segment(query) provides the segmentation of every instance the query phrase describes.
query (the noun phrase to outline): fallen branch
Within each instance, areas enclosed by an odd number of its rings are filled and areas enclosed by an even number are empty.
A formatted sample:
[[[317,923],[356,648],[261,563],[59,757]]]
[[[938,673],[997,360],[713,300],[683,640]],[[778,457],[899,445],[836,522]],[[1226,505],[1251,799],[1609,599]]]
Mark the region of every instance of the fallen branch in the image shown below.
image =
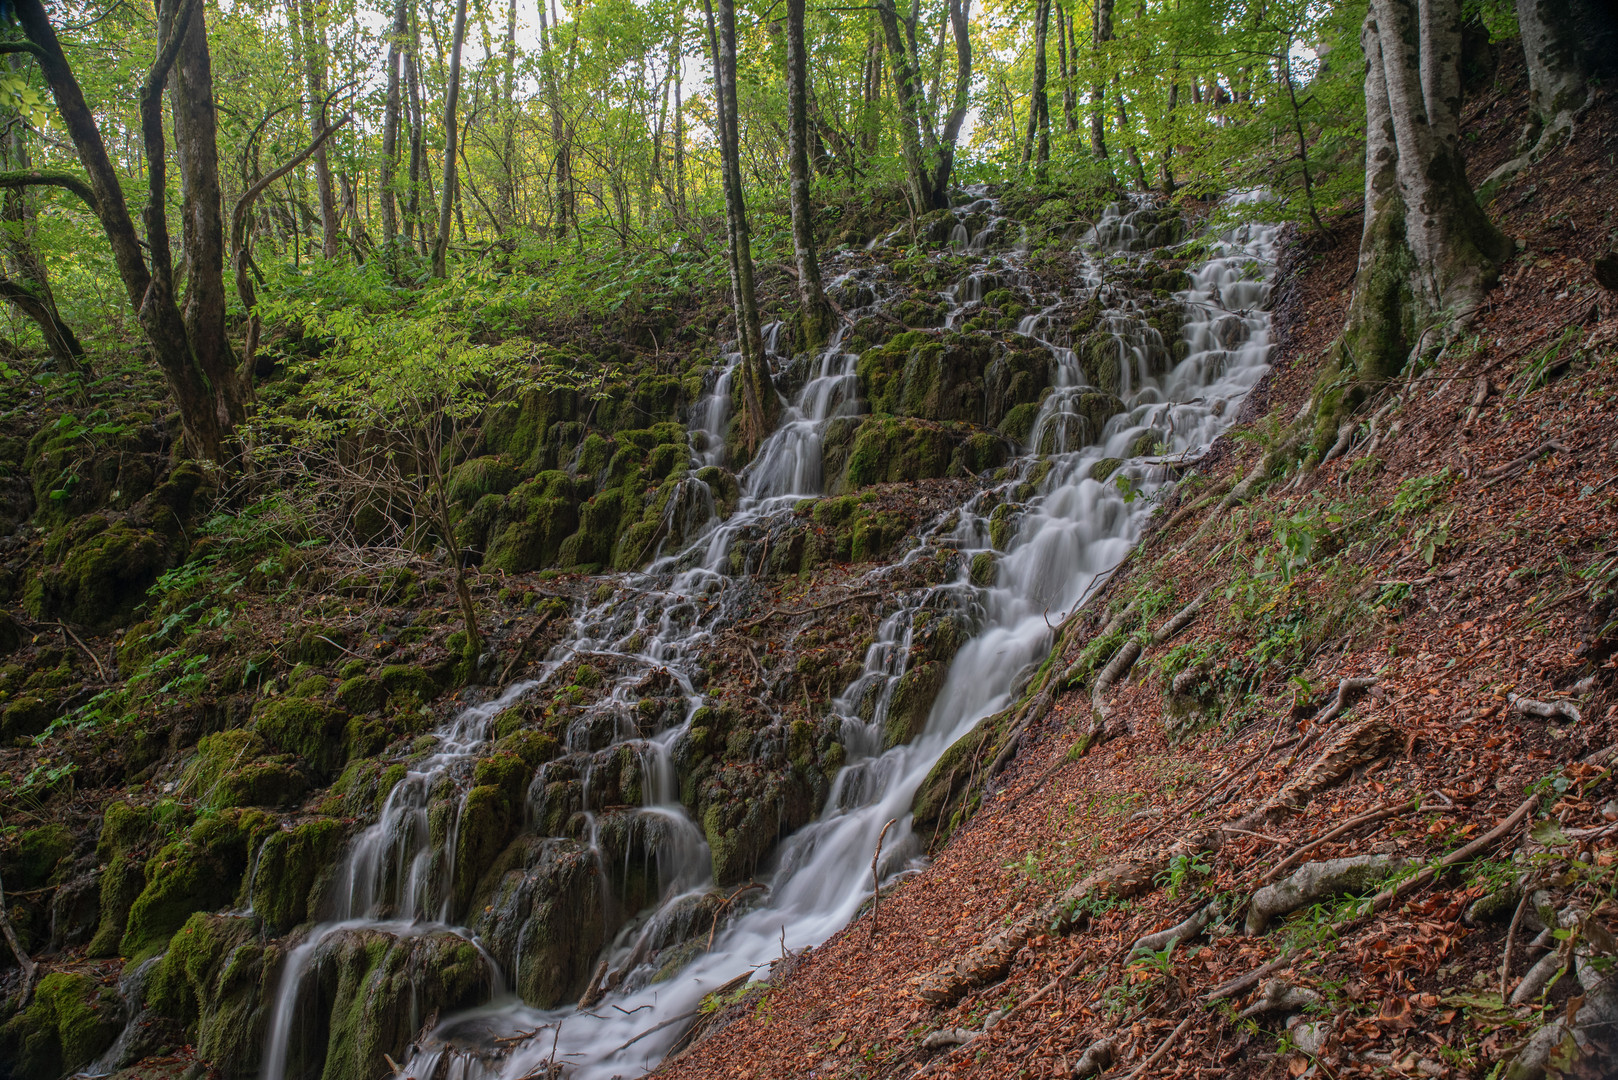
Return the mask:
[[[1538,799],[1538,795],[1529,797],[1492,830],[1468,844],[1443,857],[1437,864],[1426,868],[1411,878],[1376,895],[1371,904],[1370,911],[1380,911],[1432,881],[1440,872],[1468,859],[1500,841],[1530,812]]]
[[[1492,478],[1483,483],[1484,488],[1491,487],[1522,472],[1544,455],[1553,452],[1567,454],[1573,453],[1567,446],[1555,440],[1548,440],[1503,466],[1490,470],[1485,474]]]
[[[23,975],[23,980],[18,1006],[19,1011],[26,1006],[31,996],[37,967],[18,939],[7,913],[3,883],[0,883],[0,930],[15,956]]]
[[[1129,1074],[1128,1080],[1135,1080],[1143,1074],[1166,1054],[1175,1041],[1183,1035],[1193,1022],[1194,1014],[1187,1016],[1174,1030],[1142,1064]]]
[[[871,865],[873,877],[873,890],[870,931],[868,940],[873,942],[877,932],[878,906],[881,892],[878,865],[883,842],[887,832],[897,819],[889,819],[883,827],[877,841]]]
[[[521,643],[511,659],[503,670],[499,680],[499,685],[504,686],[513,671],[520,662],[539,635],[554,617],[554,610],[544,613]]]
[[[1415,812],[1420,806],[1413,801],[1409,805],[1402,803],[1386,806],[1351,819],[1343,823],[1322,836],[1298,849],[1262,877],[1258,882],[1260,886],[1270,883],[1300,863],[1305,856],[1322,846],[1360,826],[1407,811]]]
[[[1294,948],[1286,951],[1274,959],[1247,973],[1229,981],[1216,988],[1202,999],[1210,1004],[1245,992],[1268,975],[1289,967],[1298,954],[1298,950]]]
[[[705,951],[712,951],[718,920],[723,911],[738,897],[747,891],[765,888],[761,883],[751,882],[745,885],[740,886],[716,908],[713,918],[709,937]]]

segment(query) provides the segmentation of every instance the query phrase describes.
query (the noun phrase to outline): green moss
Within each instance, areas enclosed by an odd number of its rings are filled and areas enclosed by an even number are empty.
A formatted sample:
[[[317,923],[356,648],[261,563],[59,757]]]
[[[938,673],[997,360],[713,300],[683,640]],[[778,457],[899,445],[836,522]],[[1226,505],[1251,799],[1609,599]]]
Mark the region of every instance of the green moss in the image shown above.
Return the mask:
[[[1004,435],[1021,443],[1026,443],[1037,419],[1040,407],[1038,403],[1030,402],[1014,406],[1008,411],[999,423],[998,428]]]
[[[255,730],[273,746],[302,760],[319,776],[328,777],[336,773],[347,760],[347,725],[350,714],[334,707],[307,700],[281,699],[261,708],[255,721]]]
[[[972,730],[952,744],[940,757],[916,791],[911,808],[915,824],[919,827],[936,824],[957,794],[965,787],[972,777],[974,758],[995,748],[994,730],[1001,716],[997,714],[981,720]]]
[[[457,828],[452,870],[453,892],[453,910],[458,913],[465,910],[479,881],[511,839],[511,834],[521,818],[521,802],[514,802],[508,790],[493,784],[472,787],[466,796]],[[512,759],[525,769],[514,755],[501,755]],[[510,773],[501,773],[501,779],[509,779]]]
[[[114,1042],[125,1020],[116,991],[80,973],[56,971],[42,976],[27,1008],[0,1026],[0,1055],[8,1064],[8,1075],[19,1080],[53,1080],[89,1065]]]
[[[435,679],[422,669],[409,665],[390,665],[383,668],[377,678],[390,695],[412,695],[422,702],[430,701],[441,693],[441,687]]]
[[[892,417],[874,416],[864,421],[856,432],[841,484],[842,491],[877,483],[909,481],[946,476],[952,451],[950,438],[940,426],[922,421]]]
[[[1104,482],[1112,476],[1123,463],[1122,459],[1109,457],[1099,460],[1092,466],[1089,474],[1091,478],[1099,482]]]
[[[150,809],[114,800],[103,809],[102,827],[96,850],[97,860],[104,866],[100,879],[100,903],[98,928],[86,950],[88,957],[116,956],[130,908],[145,886],[144,859],[140,853],[155,835],[154,815]]]
[[[559,755],[561,748],[558,740],[551,734],[533,730],[515,730],[498,739],[493,748],[496,754],[515,755],[525,763],[530,772]]]
[[[290,829],[279,829],[271,833],[259,848],[249,898],[254,912],[262,918],[275,934],[285,933],[317,915],[316,895],[335,873],[343,837],[340,823],[330,818],[317,818],[300,822]]]
[[[254,919],[198,912],[189,918],[171,940],[165,955],[153,970],[147,985],[146,1005],[155,1013],[181,1023],[198,1057],[211,1063],[223,1080],[246,1080],[256,1074],[268,1012],[265,992],[272,987],[279,950],[263,944]]]
[[[973,585],[980,587],[988,587],[994,583],[997,570],[997,554],[991,551],[984,551],[974,556],[971,564],[970,579]]]
[[[97,630],[108,630],[127,622],[169,560],[164,542],[154,532],[137,528],[124,521],[117,521],[74,544],[67,552],[60,569],[43,571],[24,601],[35,618],[61,617]]]
[[[273,819],[257,810],[231,810],[200,819],[181,839],[165,845],[145,865],[145,886],[131,907],[121,945],[121,953],[135,962],[159,950],[193,912],[221,908],[234,902],[249,863],[252,840],[274,826]]]
[[[386,703],[389,692],[380,680],[361,674],[357,674],[347,679],[339,685],[334,695],[334,701],[339,707],[354,713],[365,713],[380,710]]]
[[[483,497],[493,494],[503,496],[518,484],[519,477],[517,471],[497,457],[490,456],[469,460],[454,468],[446,480],[445,495],[450,501],[469,508]]]
[[[22,833],[14,855],[7,859],[7,883],[12,890],[37,888],[45,885],[51,878],[57,866],[71,851],[74,845],[73,835],[66,827],[54,822],[27,829]]]
[[[274,755],[263,738],[253,730],[237,729],[211,734],[199,741],[196,755],[182,774],[179,790],[195,800],[201,807],[218,809],[241,806],[290,807],[308,793],[308,781],[295,767],[288,755]]]
[[[888,748],[912,741],[924,728],[932,706],[943,684],[948,668],[947,664],[939,661],[928,661],[915,666],[900,677],[890,701],[884,727],[884,747]]]
[[[330,689],[331,683],[329,678],[316,674],[302,680],[289,692],[289,696],[307,699],[322,699]]]

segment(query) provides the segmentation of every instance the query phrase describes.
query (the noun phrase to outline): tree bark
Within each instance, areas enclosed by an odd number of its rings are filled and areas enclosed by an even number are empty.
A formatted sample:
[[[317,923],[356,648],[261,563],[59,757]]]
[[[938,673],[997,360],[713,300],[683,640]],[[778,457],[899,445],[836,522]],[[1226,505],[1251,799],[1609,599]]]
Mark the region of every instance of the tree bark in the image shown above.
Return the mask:
[[[222,462],[228,455],[232,433],[244,411],[224,332],[222,237],[211,74],[201,0],[167,0],[159,10],[160,48],[140,93],[141,124],[148,178],[147,232],[152,262],[150,267],[129,215],[124,195],[97,125],[40,0],[16,0],[15,11],[25,35],[36,48],[42,70],[88,178],[95,209],[129,299],[178,406],[187,443],[193,454]],[[176,302],[166,214],[166,164],[162,96],[172,68],[174,72],[176,159],[180,167],[187,292],[184,313]]]
[[[571,144],[564,120],[552,38],[559,30],[553,9],[549,25],[543,0],[539,4],[542,73],[550,116],[556,198],[556,239],[565,239],[571,226],[576,226],[576,207],[571,156]]]
[[[1496,279],[1499,266],[1514,246],[1482,213],[1468,183],[1459,144],[1459,17],[1457,0],[1373,0],[1361,33],[1366,60],[1367,156],[1364,228],[1355,285],[1344,330],[1337,344],[1337,365],[1356,377],[1348,387],[1331,390],[1320,403],[1315,443],[1333,439],[1339,416],[1360,404],[1371,386],[1399,373],[1419,349],[1434,348],[1457,325],[1464,326]]]
[[[804,0],[787,0],[788,153],[790,205],[794,251],[798,272],[801,329],[805,347],[814,352],[826,342],[830,327],[830,310],[824,295],[821,274],[816,253],[810,198],[810,166],[808,157],[807,60],[804,36]]]
[[[309,97],[309,120],[312,140],[319,140],[325,115],[326,75],[328,52],[324,29],[316,21],[311,0],[288,0],[288,11],[295,55],[301,52]],[[321,146],[314,157],[316,181],[322,230],[322,253],[327,258],[337,258],[341,253],[340,228],[332,177],[325,145],[321,139]]]
[[[382,157],[379,182],[383,240],[390,259],[398,233],[396,182],[398,151],[398,139],[402,107],[401,67],[404,57],[408,15],[407,0],[395,0],[389,43],[387,64],[388,68],[382,139]]]
[[[421,214],[421,194],[425,176],[424,120],[420,86],[419,57],[419,36],[415,34],[413,25],[411,49],[404,58],[410,116],[410,139],[408,173],[409,190],[404,215],[404,225],[407,242],[411,242],[421,254],[426,254],[426,230]]]
[[[503,47],[501,76],[502,132],[501,178],[497,196],[498,229],[505,233],[515,225],[516,211],[516,120],[514,105],[517,0],[508,0],[506,31]]]
[[[1073,36],[1072,21],[1061,4],[1056,4],[1059,71],[1062,82],[1062,104],[1065,131],[1071,135],[1077,131],[1076,102],[1073,77],[1077,62],[1076,47],[1071,51],[1072,61],[1070,66],[1070,40]]]
[[[949,14],[957,55],[957,68],[952,107],[938,140],[932,184],[935,206],[949,206],[948,192],[959,133],[968,111],[973,58],[970,36],[970,0],[950,0]]]
[[[1589,101],[1590,75],[1574,24],[1574,4],[1568,0],[1517,0],[1516,8],[1529,79],[1530,134],[1534,143],[1531,155],[1534,160],[1542,156],[1572,133],[1575,119]]]
[[[457,160],[459,133],[457,114],[461,72],[461,58],[464,41],[467,5],[466,0],[458,0],[453,29],[449,73],[444,110],[445,149],[443,164],[441,200],[436,237],[432,254],[432,276],[441,279],[447,277],[447,253],[457,192]]]
[[[1038,0],[1035,18],[1035,47],[1028,124],[1020,162],[1025,166],[1034,161],[1042,164],[1049,159],[1049,139],[1047,77],[1047,43],[1050,8],[1050,0]]]
[[[88,375],[90,371],[83,358],[84,350],[70,327],[62,318],[56,304],[45,265],[39,258],[33,243],[35,212],[29,196],[22,187],[6,189],[0,216],[5,222],[5,249],[7,269],[14,280],[0,279],[0,296],[37,325],[59,371]],[[31,167],[24,126],[15,125],[0,136],[0,155],[7,170],[25,174]],[[20,54],[11,57],[13,71],[17,71]]]
[[[876,0],[876,9],[884,31],[891,67],[891,80],[899,106],[901,146],[916,213],[924,213],[937,207],[938,196],[933,187],[931,163],[926,160],[922,130],[926,120],[917,67],[893,0]]]
[[[1106,79],[1103,61],[1104,44],[1112,39],[1112,19],[1114,0],[1093,0],[1091,54],[1093,70],[1093,79],[1091,89],[1090,138],[1092,154],[1096,159],[1105,159],[1108,155],[1105,137],[1105,117]]]
[[[720,0],[717,31],[711,0],[703,0],[716,78],[716,99],[722,167],[722,180],[726,199],[731,278],[743,369],[743,407],[746,443],[750,455],[757,451],[774,419],[778,403],[763,346],[754,287],[749,228],[741,184],[738,145],[734,0]]]

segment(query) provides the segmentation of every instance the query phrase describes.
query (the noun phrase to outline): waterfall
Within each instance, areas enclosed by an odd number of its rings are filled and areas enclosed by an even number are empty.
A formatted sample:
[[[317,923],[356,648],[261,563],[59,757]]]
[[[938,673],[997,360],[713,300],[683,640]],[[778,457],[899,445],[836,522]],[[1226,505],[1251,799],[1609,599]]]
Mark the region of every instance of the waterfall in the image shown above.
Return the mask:
[[[592,709],[590,718],[613,718],[614,744],[632,743],[641,762],[642,804],[634,814],[655,841],[660,901],[627,923],[605,950],[608,1001],[591,1009],[538,1010],[498,992],[485,1006],[444,1021],[400,1075],[437,1079],[453,1056],[455,1076],[473,1080],[541,1075],[553,1061],[581,1080],[641,1074],[662,1060],[705,995],[743,974],[761,972],[787,950],[818,944],[849,923],[870,894],[870,854],[885,823],[894,819],[879,872],[886,879],[922,866],[908,811],[917,787],[949,745],[1016,697],[1020,677],[1050,649],[1055,618],[1078,604],[1138,540],[1156,491],[1171,481],[1170,463],[1193,459],[1234,420],[1235,404],[1265,372],[1269,356],[1267,304],[1277,229],[1251,224],[1203,241],[1210,254],[1176,298],[1185,311],[1181,343],[1173,349],[1108,278],[1108,266],[1166,235],[1160,214],[1143,201],[1110,207],[1082,242],[1084,265],[1063,295],[1022,321],[1018,332],[1049,351],[1053,388],[1043,401],[1023,455],[1011,462],[1004,479],[938,517],[904,561],[946,548],[959,572],[931,589],[896,590],[860,673],[831,703],[848,755],[819,818],[780,842],[762,901],[713,921],[715,940],[671,978],[653,984],[650,958],[662,945],[708,934],[703,899],[713,891],[704,832],[680,802],[671,751],[706,701],[693,677],[720,632],[735,622],[740,581],[728,571],[736,538],[823,491],[822,440],[830,421],[862,412],[855,354],[843,350],[843,331],[809,364],[806,381],[742,475],[740,505],[726,521],[710,520],[686,548],[620,580],[610,598],[580,606],[569,634],[538,675],[540,684],[571,657],[600,654],[633,670],[666,673],[681,696],[681,719],[646,737],[623,719],[634,704],[625,682]],[[358,924],[402,934],[470,931],[449,927],[443,852],[429,850],[425,817],[429,791],[466,771],[486,741],[490,717],[534,685],[528,682],[459,715],[439,731],[440,749],[390,793],[380,819],[352,843],[344,867],[345,897],[334,921],[316,929],[288,955],[275,1001],[263,1079],[283,1080],[302,980],[327,934]],[[918,738],[884,750],[883,723],[923,609],[966,613],[975,632],[956,654]],[[1118,410],[1099,423],[1080,358],[1055,330],[1061,311],[1074,304],[1095,304],[1116,351]],[[720,359],[711,389],[692,411],[693,466],[722,462],[734,356]],[[941,292],[949,327],[993,290],[1020,281],[1020,254],[1012,253],[1004,270],[978,270]],[[1006,227],[992,198],[959,210],[949,246],[960,243],[966,213],[990,215],[967,249]],[[975,556],[993,555],[992,581],[972,580]],[[1093,474],[1109,458],[1129,484]],[[991,522],[1013,522],[994,546]],[[475,1040],[475,1054],[454,1053],[461,1038]],[[871,572],[873,587],[890,575],[886,566]]]

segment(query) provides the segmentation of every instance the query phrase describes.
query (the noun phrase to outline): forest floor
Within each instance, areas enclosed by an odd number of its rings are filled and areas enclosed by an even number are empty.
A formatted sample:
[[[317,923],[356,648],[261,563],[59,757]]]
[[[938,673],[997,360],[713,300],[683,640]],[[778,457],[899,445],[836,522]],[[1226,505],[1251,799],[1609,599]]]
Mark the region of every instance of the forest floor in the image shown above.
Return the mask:
[[[1618,224],[1618,124],[1609,99],[1587,117],[1573,142],[1505,188],[1489,210],[1520,246],[1468,338],[1367,405],[1359,438],[1341,457],[1302,475],[1286,474],[1243,504],[1176,513],[1178,502],[1227,488],[1264,455],[1273,433],[1308,397],[1351,295],[1360,221],[1335,220],[1329,236],[1294,235],[1275,294],[1275,366],[1247,403],[1243,425],[1216,445],[1080,623],[1089,631],[1130,599],[1162,620],[1200,593],[1207,602],[1178,638],[1153,645],[1108,701],[1119,736],[1083,753],[1093,714],[1089,689],[1061,692],[979,808],[919,872],[885,891],[872,911],[707,1021],[707,1035],[657,1074],[672,1077],[1069,1076],[1095,1040],[1110,1039],[1116,1077],[1379,1076],[1485,1077],[1551,1018],[1576,1015],[1585,993],[1570,975],[1522,1006],[1504,1001],[1537,956],[1513,879],[1550,889],[1557,909],[1584,911],[1586,939],[1618,930],[1618,805],[1611,751],[1618,734],[1612,606],[1618,547],[1618,294],[1600,289],[1590,271]],[[1404,859],[1405,875],[1370,903],[1333,897],[1307,906],[1271,933],[1248,937],[1229,913],[1191,944],[1131,954],[1131,945],[1222,898],[1237,916],[1254,889],[1305,861],[1371,854]],[[1508,156],[1520,119],[1503,94],[1470,107],[1466,127],[1475,178]],[[1307,1007],[1263,1012],[1255,972],[1313,993]],[[1071,632],[1056,670],[1097,656],[1085,632]],[[1588,1058],[1581,1075],[1618,1075],[1618,1049],[1605,1065]],[[1341,679],[1376,680],[1341,699]]]

